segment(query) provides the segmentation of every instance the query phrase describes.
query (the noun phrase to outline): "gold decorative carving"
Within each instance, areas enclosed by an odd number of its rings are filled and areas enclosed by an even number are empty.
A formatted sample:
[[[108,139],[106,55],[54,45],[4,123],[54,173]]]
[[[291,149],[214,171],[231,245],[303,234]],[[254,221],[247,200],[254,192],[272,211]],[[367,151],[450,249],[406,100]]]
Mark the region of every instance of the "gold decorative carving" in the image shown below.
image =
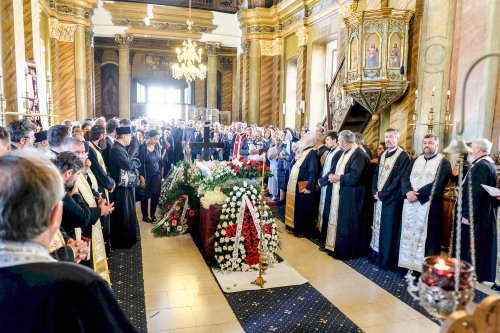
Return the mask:
[[[115,34],[115,42],[119,44],[118,45],[120,49],[124,48],[129,49],[131,44],[133,40],[133,36],[127,35],[123,35]]]
[[[261,56],[277,56],[281,54],[282,44],[281,38],[277,38],[273,40],[259,40],[259,44],[261,49]]]
[[[49,18],[49,28],[51,37],[59,41],[66,42],[74,42],[74,35],[77,28],[77,24],[62,23],[58,20],[54,18]]]
[[[243,41],[241,45],[242,51],[243,56],[247,56],[248,55],[249,47],[249,42],[247,41]]]
[[[210,56],[217,56],[218,51],[220,50],[221,44],[222,43],[218,42],[208,41],[210,42],[206,42],[205,45],[207,51],[207,55]]]
[[[307,27],[303,26],[299,28],[298,28],[296,32],[297,40],[298,47],[304,46],[307,44],[308,36],[308,32]]]
[[[221,57],[219,60],[221,69],[226,70],[231,69],[232,67],[233,62],[233,58],[231,57]]]

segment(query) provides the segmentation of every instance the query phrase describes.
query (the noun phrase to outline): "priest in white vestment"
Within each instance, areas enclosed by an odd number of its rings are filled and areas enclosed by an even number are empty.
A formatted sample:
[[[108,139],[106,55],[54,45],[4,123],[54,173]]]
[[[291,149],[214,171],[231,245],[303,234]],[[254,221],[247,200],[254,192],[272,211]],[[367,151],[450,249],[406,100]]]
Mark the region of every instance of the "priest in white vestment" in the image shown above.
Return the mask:
[[[431,255],[437,255],[441,252],[444,191],[451,175],[451,165],[443,154],[438,153],[439,145],[439,138],[431,133],[422,138],[423,153],[414,161],[401,180],[402,191],[405,196],[403,208],[399,258],[398,266],[411,270],[420,271],[424,257]]]

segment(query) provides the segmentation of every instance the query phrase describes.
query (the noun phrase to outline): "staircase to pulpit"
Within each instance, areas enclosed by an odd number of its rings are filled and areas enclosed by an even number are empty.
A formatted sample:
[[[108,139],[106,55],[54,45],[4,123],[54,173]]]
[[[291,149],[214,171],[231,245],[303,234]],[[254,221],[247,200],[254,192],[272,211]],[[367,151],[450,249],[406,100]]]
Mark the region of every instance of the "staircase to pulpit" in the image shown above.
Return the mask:
[[[328,109],[328,111],[323,120],[323,124],[327,129],[336,131],[347,130],[362,133],[367,126],[371,118],[371,113],[345,93],[342,87],[344,80],[344,76],[345,54],[342,58],[330,83],[325,85],[326,91],[326,98]]]

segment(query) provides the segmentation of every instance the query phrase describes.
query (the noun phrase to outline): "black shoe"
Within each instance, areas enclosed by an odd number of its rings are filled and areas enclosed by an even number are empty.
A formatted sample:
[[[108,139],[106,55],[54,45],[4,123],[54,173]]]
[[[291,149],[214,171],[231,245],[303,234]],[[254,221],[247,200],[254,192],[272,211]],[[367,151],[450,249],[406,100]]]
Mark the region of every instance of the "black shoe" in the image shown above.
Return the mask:
[[[327,250],[325,246],[326,245],[323,245],[319,247],[319,251],[323,252],[327,252]]]
[[[298,238],[303,238],[306,237],[302,234],[296,234],[294,235]]]
[[[151,223],[156,223],[157,222],[157,218],[155,217],[153,217],[150,219]]]
[[[492,290],[496,291],[500,291],[500,285],[495,284],[494,283],[491,287]]]
[[[148,217],[143,217],[143,222],[149,223],[153,221]]]

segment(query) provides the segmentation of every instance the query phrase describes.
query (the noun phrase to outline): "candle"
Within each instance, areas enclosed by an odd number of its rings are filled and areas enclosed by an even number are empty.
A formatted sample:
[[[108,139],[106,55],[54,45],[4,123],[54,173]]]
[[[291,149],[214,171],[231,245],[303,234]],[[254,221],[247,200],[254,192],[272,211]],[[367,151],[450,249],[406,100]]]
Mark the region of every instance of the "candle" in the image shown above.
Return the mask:
[[[449,112],[450,95],[450,90],[448,90],[447,93],[447,102],[446,111]]]
[[[263,156],[262,173],[262,189],[265,189],[264,185],[265,169],[266,158],[266,154],[264,151]]]
[[[437,273],[440,275],[444,275],[442,274],[444,273],[450,269],[450,266],[446,265],[443,259],[438,259],[438,263],[433,266],[437,269]]]
[[[283,115],[287,114],[286,113],[286,103],[283,103],[282,110]]]

